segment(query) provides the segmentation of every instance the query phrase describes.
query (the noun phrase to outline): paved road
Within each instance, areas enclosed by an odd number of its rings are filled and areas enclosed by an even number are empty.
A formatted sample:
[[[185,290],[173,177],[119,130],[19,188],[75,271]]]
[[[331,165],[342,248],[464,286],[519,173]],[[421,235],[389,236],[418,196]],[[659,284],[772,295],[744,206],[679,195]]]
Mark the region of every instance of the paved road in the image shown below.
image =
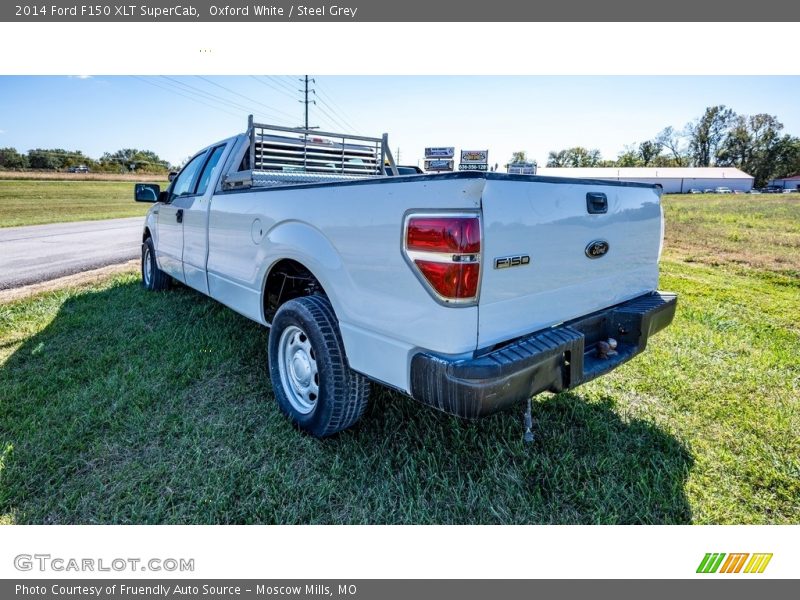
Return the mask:
[[[141,234],[144,221],[142,217],[5,228],[0,228],[0,290],[18,287],[113,264],[122,263],[140,256]]]

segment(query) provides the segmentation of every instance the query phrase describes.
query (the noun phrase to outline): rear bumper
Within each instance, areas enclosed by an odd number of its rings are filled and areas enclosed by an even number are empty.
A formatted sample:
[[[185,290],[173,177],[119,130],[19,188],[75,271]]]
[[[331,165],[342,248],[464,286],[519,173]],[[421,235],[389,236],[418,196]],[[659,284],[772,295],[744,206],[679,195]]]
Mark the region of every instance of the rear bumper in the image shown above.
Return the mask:
[[[649,337],[669,325],[674,317],[678,297],[673,293],[654,292],[615,306],[518,339],[470,359],[450,360],[427,353],[416,354],[411,361],[411,391],[414,398],[445,412],[466,418],[476,418],[496,412],[543,391],[561,391],[575,387],[608,372],[643,351]],[[597,342],[614,337],[618,343],[616,355],[601,359],[597,352]]]

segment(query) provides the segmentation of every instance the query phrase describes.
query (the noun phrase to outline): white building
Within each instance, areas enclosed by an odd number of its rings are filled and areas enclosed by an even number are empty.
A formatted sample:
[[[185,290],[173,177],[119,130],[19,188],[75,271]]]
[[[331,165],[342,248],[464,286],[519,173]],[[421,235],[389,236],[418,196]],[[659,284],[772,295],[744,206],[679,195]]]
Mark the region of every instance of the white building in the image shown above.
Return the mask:
[[[778,186],[784,189],[796,190],[800,189],[800,175],[797,175],[789,177],[775,179],[770,181],[769,184],[770,185]]]
[[[687,193],[692,189],[704,190],[719,187],[726,187],[737,191],[748,192],[753,188],[754,177],[736,168],[728,167],[679,167],[675,168],[651,167],[609,167],[565,168],[539,167],[537,175],[550,176],[648,183],[661,185],[665,193]]]

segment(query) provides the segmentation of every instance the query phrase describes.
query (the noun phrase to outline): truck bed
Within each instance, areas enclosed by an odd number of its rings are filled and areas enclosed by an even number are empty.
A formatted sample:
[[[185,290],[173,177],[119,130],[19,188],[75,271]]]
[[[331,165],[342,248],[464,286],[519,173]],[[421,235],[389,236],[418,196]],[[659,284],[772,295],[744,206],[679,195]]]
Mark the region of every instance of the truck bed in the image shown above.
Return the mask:
[[[449,174],[363,177],[353,180],[298,183],[222,191],[212,198],[209,219],[208,281],[211,295],[251,318],[264,322],[261,293],[266,272],[278,257],[294,259],[308,267],[320,280],[336,309],[351,365],[392,386],[408,390],[407,364],[416,347],[447,355],[469,355],[482,348],[616,304],[656,289],[660,228],[659,190],[652,185],[478,172],[461,172]],[[456,308],[435,302],[402,257],[402,222],[410,211],[478,210],[482,215],[484,233],[479,304]],[[586,190],[606,191],[610,212],[602,215],[586,215]],[[607,237],[612,249],[608,256],[596,261],[585,258],[585,245],[599,237]],[[516,268],[494,269],[497,257],[521,254],[530,256],[530,264]],[[262,238],[255,245],[249,234],[257,221]],[[375,353],[386,356],[375,374]]]

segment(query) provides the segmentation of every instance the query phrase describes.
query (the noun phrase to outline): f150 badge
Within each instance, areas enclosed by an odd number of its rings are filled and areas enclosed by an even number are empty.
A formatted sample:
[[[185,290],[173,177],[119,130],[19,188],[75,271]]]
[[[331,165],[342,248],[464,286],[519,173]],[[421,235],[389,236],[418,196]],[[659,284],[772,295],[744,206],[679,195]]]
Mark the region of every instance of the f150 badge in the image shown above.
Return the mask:
[[[601,257],[607,254],[609,250],[609,243],[604,240],[596,240],[591,242],[586,246],[585,251],[586,256],[591,259],[596,259]]]
[[[495,258],[494,265],[494,269],[500,269],[528,265],[530,262],[530,255],[516,255],[514,256],[508,256]]]

